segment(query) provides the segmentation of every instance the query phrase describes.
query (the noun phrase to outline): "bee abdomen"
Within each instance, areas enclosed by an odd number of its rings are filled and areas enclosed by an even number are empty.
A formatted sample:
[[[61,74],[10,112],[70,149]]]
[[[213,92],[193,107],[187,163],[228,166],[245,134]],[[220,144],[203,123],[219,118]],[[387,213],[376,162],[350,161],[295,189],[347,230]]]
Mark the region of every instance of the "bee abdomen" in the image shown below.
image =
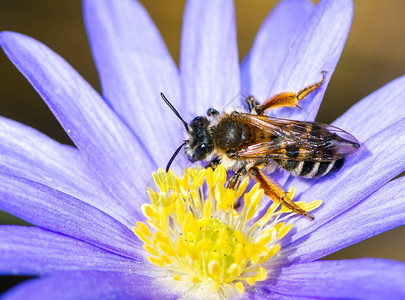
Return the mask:
[[[321,177],[338,170],[343,166],[344,159],[335,160],[326,162],[297,161],[291,160],[275,160],[280,166],[294,175],[297,176],[309,178]]]

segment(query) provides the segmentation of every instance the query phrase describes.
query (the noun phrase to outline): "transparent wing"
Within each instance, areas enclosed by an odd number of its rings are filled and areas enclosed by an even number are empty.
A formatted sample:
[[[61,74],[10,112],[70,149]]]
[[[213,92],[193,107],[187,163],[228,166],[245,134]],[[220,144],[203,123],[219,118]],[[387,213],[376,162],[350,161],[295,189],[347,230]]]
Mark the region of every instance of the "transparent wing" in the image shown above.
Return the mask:
[[[263,158],[304,161],[311,161],[318,162],[335,160],[343,158],[353,153],[359,148],[359,144],[355,137],[343,130],[330,125],[313,122],[306,122],[275,118],[267,116],[260,116],[249,114],[241,114],[243,121],[256,128],[259,136],[265,133],[266,139],[262,141],[256,137],[255,142],[240,150],[235,153],[236,157],[241,158]]]

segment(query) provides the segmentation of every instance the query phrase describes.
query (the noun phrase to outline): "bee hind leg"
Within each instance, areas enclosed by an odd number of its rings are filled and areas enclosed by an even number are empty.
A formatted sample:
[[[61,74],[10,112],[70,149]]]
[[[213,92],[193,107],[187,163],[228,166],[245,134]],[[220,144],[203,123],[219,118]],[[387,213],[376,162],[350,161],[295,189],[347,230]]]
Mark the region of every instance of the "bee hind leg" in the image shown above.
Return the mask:
[[[310,85],[304,88],[297,93],[291,92],[286,92],[278,94],[272,97],[267,100],[261,105],[256,105],[253,110],[259,115],[263,115],[266,110],[275,108],[280,107],[296,107],[300,108],[298,102],[302,100],[310,94],[317,89],[324,83],[326,71],[322,71],[322,80],[316,83]]]
[[[306,217],[311,220],[315,218],[309,214],[303,209],[296,204],[289,198],[288,193],[285,192],[282,187],[275,182],[271,179],[265,176],[261,170],[256,166],[254,166],[248,170],[249,175],[255,179],[259,183],[261,188],[263,189],[265,194],[271,199],[277,203],[282,203],[286,207],[290,209],[296,213]]]

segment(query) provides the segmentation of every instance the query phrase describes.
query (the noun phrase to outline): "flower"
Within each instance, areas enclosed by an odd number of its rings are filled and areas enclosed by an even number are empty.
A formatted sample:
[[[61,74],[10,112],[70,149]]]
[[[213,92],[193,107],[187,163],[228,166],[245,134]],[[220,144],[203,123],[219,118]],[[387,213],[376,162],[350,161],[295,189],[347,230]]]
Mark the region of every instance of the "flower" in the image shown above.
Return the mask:
[[[156,268],[146,260],[141,243],[132,232],[132,227],[143,218],[140,207],[145,201],[150,174],[165,163],[182,138],[182,128],[178,121],[159,99],[162,90],[185,118],[205,113],[208,106],[222,108],[240,92],[254,95],[259,99],[284,90],[297,90],[317,80],[321,71],[326,70],[330,74],[322,88],[302,103],[302,110],[278,110],[277,117],[312,121],[315,116],[327,84],[339,58],[350,27],[353,5],[350,0],[322,1],[314,8],[310,2],[302,0],[283,0],[265,21],[247,58],[239,67],[232,0],[208,1],[188,0],[185,12],[179,73],[151,20],[138,2],[129,0],[111,1],[87,1],[83,3],[90,42],[102,83],[103,97],[99,96],[64,60],[40,43],[21,34],[6,32],[0,33],[0,44],[9,58],[31,83],[46,102],[75,144],[77,149],[57,143],[33,129],[4,118],[0,118],[0,208],[35,225],[31,227],[6,225],[0,227],[0,269],[2,274],[31,275],[40,277],[21,284],[4,295],[4,299],[38,298],[65,298],[69,299],[108,298],[124,299],[139,298],[214,296],[203,289],[190,290],[187,285],[162,276],[161,268]],[[362,100],[333,123],[355,135],[362,144],[358,152],[349,158],[341,171],[335,176],[318,180],[302,180],[279,172],[273,175],[283,186],[295,186],[298,199],[307,202],[320,198],[325,202],[316,212],[314,222],[295,215],[293,230],[281,241],[281,251],[266,264],[268,279],[246,288],[243,296],[268,298],[305,297],[332,298],[403,298],[405,293],[402,281],[405,275],[405,263],[376,259],[323,261],[319,259],[346,246],[405,223],[404,177],[389,181],[404,170],[404,102],[405,77],[401,77]]]

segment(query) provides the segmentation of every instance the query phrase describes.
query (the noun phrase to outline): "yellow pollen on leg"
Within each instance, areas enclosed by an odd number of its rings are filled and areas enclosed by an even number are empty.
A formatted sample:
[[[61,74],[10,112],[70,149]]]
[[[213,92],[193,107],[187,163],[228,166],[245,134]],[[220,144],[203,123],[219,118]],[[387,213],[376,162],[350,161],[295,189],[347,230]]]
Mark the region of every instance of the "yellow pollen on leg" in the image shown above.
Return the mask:
[[[150,203],[140,206],[147,222],[138,222],[133,228],[135,235],[144,243],[143,247],[148,255],[148,261],[155,265],[167,268],[173,275],[173,281],[188,281],[196,284],[202,282],[210,284],[217,290],[223,287],[232,287],[242,294],[250,286],[267,279],[267,272],[263,265],[278,253],[280,247],[279,240],[289,233],[293,225],[281,221],[294,213],[274,202],[266,210],[260,209],[264,192],[257,184],[246,192],[249,180],[247,176],[235,190],[225,188],[227,173],[221,165],[216,170],[196,168],[185,169],[183,178],[174,174],[170,169],[167,173],[161,169],[152,175],[158,190],[148,188],[147,193]],[[298,201],[300,206],[309,211],[319,207],[323,201],[316,201],[306,204]],[[234,209],[236,202],[243,196],[243,205],[238,210]],[[291,189],[288,193],[291,199],[295,190]]]

